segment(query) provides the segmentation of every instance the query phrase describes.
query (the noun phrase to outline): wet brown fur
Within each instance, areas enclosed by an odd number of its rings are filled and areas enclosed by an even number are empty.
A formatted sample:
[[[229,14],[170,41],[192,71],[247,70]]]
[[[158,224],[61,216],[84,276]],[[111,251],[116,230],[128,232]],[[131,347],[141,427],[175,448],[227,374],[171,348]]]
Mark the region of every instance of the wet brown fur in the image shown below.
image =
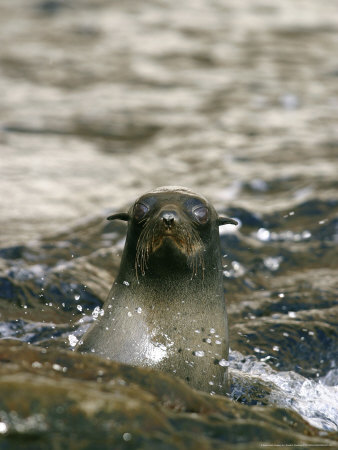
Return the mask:
[[[198,274],[199,267],[202,272],[202,278],[204,275],[204,263],[203,252],[204,246],[199,234],[192,222],[176,224],[170,234],[164,234],[162,224],[155,218],[148,218],[145,223],[138,239],[136,250],[135,267],[137,279],[139,270],[142,276],[144,276],[148,267],[147,265],[150,255],[154,253],[162,246],[164,239],[169,238],[180,251],[187,256],[188,263],[192,270],[192,278]]]

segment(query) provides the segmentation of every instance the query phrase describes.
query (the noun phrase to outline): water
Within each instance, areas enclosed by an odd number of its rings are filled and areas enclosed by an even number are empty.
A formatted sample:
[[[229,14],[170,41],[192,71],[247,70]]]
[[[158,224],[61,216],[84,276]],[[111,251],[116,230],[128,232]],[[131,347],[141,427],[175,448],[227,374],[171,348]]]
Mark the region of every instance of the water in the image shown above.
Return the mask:
[[[337,393],[338,389],[336,349],[337,335],[337,281],[335,267],[336,218],[338,201],[316,203],[322,214],[311,221],[315,210],[313,202],[307,202],[294,207],[292,216],[286,219],[286,211],[258,216],[248,210],[229,208],[226,212],[242,221],[240,231],[227,233],[223,230],[221,237],[224,267],[224,284],[228,301],[231,347],[229,363],[231,385],[229,398],[252,409],[255,405],[266,408],[266,421],[271,414],[270,405],[297,412],[322,435],[323,443],[338,426]],[[88,327],[102,312],[100,306],[117,271],[119,260],[117,255],[125,228],[114,224],[104,222],[104,216],[88,220],[62,234],[18,247],[3,248],[0,253],[2,258],[1,309],[0,333],[3,342],[21,341],[48,350],[51,369],[65,375],[72,364],[69,360],[70,356],[49,353],[53,349],[72,349]],[[109,247],[95,248],[97,242],[103,242],[108,234],[111,240]],[[3,425],[17,432],[12,420],[5,416]],[[40,369],[45,363],[36,355],[33,362]],[[307,223],[307,232],[298,232],[302,222]],[[322,217],[326,217],[326,232],[322,232]],[[13,377],[25,371],[25,366],[13,372]],[[75,378],[77,384],[85,374],[79,372]],[[32,419],[35,433],[41,424]],[[275,437],[274,424],[270,424],[269,432]],[[27,350],[21,350],[25,362]],[[232,412],[233,403],[225,409]],[[262,442],[266,442],[267,436],[263,433]],[[61,357],[63,364],[55,363]],[[76,355],[84,359],[89,355]],[[301,420],[293,418],[292,423]]]
[[[236,448],[255,448],[261,443],[287,443],[301,445],[334,445],[338,424],[337,316],[338,218],[337,174],[338,120],[337,64],[334,56],[338,41],[336,1],[327,1],[324,9],[318,2],[268,1],[156,2],[144,4],[100,2],[38,2],[19,0],[1,3],[0,146],[0,338],[1,377],[0,386],[0,447],[10,441],[18,448],[56,448],[75,445],[81,437],[89,449],[99,435],[101,447],[170,448],[222,448],[226,444]],[[209,197],[219,210],[241,222],[236,231],[226,226],[220,228],[231,347],[229,362],[231,386],[228,398],[221,399],[197,393],[162,374],[144,372],[69,351],[97,316],[117,272],[125,237],[125,224],[105,222],[107,215],[127,208],[143,191],[166,184],[187,186]],[[23,445],[19,436],[33,439]]]

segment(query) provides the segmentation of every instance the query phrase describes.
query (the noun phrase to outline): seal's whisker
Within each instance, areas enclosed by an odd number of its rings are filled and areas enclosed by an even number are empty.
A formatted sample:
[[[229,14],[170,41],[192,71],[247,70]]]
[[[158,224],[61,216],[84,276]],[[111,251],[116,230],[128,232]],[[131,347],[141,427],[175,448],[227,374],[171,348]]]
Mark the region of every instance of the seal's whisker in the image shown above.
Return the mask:
[[[154,240],[156,233],[153,226],[149,220],[144,220],[145,224],[137,242],[136,249],[135,264],[137,277],[138,275],[138,267],[143,277],[148,267],[148,262],[149,256],[153,251],[155,244]]]
[[[182,249],[187,256],[188,260],[188,264],[191,269],[192,273],[191,278],[192,279],[198,275],[199,268],[201,268],[202,276],[203,278],[203,271],[204,263],[202,254],[203,244],[199,235],[196,229],[191,227],[187,227],[184,225],[182,225],[181,230],[182,239],[180,241]]]
[[[195,259],[196,258],[192,257],[190,262],[189,263],[190,267],[192,268],[192,272],[191,279],[192,280],[195,275]]]

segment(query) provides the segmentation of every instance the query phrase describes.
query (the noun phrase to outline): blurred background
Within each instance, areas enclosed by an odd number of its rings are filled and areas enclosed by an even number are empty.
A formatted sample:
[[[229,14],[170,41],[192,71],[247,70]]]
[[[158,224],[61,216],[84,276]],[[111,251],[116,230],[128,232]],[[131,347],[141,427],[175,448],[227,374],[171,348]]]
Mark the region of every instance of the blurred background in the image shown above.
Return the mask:
[[[338,6],[336,0],[275,0],[236,0],[151,1],[147,2],[95,0],[12,0],[0,2],[0,229],[0,244],[4,246],[37,238],[74,223],[81,218],[125,207],[147,189],[167,184],[187,186],[209,197],[219,209],[232,204],[260,213],[287,207],[311,198],[326,199],[337,193],[338,101]]]

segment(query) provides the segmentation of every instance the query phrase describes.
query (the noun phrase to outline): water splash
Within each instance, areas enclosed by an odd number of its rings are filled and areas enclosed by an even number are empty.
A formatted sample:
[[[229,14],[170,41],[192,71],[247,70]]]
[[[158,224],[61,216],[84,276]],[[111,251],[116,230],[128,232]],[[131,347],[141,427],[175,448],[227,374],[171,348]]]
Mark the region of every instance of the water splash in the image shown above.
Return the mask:
[[[325,377],[318,381],[308,379],[292,371],[287,371],[279,372],[273,369],[263,361],[258,361],[256,357],[251,355],[246,357],[237,351],[232,351],[229,357],[230,369],[235,380],[231,395],[233,398],[237,398],[241,392],[245,394],[246,388],[247,376],[253,385],[256,381],[266,383],[267,393],[266,401],[271,404],[292,409],[298,413],[313,426],[328,431],[338,431],[338,385],[328,385],[324,384]]]

